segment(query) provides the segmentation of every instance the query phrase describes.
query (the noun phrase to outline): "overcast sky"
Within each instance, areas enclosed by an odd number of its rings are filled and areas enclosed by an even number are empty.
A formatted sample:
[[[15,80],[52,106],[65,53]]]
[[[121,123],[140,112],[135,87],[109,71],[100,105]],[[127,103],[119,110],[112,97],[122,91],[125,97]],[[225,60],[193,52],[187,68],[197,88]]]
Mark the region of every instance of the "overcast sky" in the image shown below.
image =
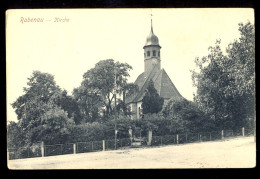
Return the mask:
[[[62,88],[67,90],[70,95],[74,88],[79,86],[83,78],[83,74],[101,60],[110,59],[130,64],[133,68],[130,74],[129,82],[134,82],[138,75],[144,71],[144,61],[143,48],[147,36],[149,35],[151,27],[151,9],[83,9],[79,10],[12,10],[7,12],[7,57],[6,61],[7,67],[7,116],[8,120],[16,120],[16,115],[10,104],[23,94],[23,87],[26,87],[27,79],[35,69],[43,72],[47,72],[55,76],[56,83]],[[161,48],[161,67],[165,69],[175,86],[184,97],[191,100],[196,89],[192,87],[191,70],[195,68],[194,59],[208,54],[208,47],[214,45],[216,40],[220,38],[224,49],[230,42],[239,37],[238,23],[249,21],[254,24],[254,14],[253,9],[238,9],[152,9],[153,19],[153,28],[154,32],[158,37]],[[29,18],[44,18],[43,22],[28,22],[20,20]],[[56,17],[63,19],[69,19],[69,22],[54,22]]]

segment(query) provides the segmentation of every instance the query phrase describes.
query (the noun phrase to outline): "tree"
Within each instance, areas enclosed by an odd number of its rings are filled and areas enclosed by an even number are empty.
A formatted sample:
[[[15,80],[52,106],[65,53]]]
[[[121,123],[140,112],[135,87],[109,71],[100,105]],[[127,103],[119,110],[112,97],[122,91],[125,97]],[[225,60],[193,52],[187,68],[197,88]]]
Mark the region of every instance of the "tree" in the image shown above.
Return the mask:
[[[41,141],[50,142],[56,142],[60,141],[64,139],[65,134],[67,135],[66,129],[69,122],[73,123],[73,121],[69,121],[68,114],[61,108],[63,104],[59,104],[59,99],[55,97],[62,95],[61,94],[61,89],[56,84],[53,76],[47,73],[43,73],[38,71],[34,71],[32,75],[28,80],[28,87],[24,88],[25,94],[19,97],[12,105],[18,117],[19,122],[18,123],[19,130],[24,133],[24,140],[25,145],[30,145],[33,143]]]
[[[23,89],[23,90],[25,94],[19,97],[18,98],[13,104],[12,102],[12,107],[15,108],[15,111],[17,115],[18,120],[24,119],[32,120],[38,116],[40,112],[41,111],[35,111],[34,109],[34,105],[37,105],[37,102],[46,104],[54,93],[59,92],[62,90],[56,84],[54,80],[54,76],[51,75],[47,73],[43,73],[39,71],[34,71],[31,77],[29,78],[27,83],[28,87]]]
[[[237,88],[234,90],[229,90],[228,92],[232,94],[237,95],[238,94],[243,95],[244,93],[254,95],[255,93],[255,29],[253,25],[249,22],[245,24],[241,23],[239,25],[239,30],[241,35],[239,39],[230,44],[226,50],[228,55],[227,57],[231,63],[229,63],[228,69],[227,69],[230,74],[232,74],[232,78],[234,78],[234,86]]]
[[[18,123],[12,121],[8,124],[7,129],[7,144],[8,148],[14,148],[21,147],[25,145],[25,141],[23,140],[25,135],[24,134],[20,127],[19,128]]]
[[[76,124],[78,124],[82,122],[82,117],[81,115],[79,106],[77,102],[72,96],[68,95],[66,90],[62,90],[64,91],[58,91],[52,95],[49,102],[55,104],[68,113],[68,118],[69,118],[73,119]]]
[[[168,101],[168,102],[163,108],[162,113],[165,118],[171,121],[171,123],[169,126],[170,129],[175,131],[184,132],[191,132],[206,131],[211,129],[214,127],[211,122],[203,111],[199,109],[199,108],[196,103],[195,103],[184,98],[173,98]]]
[[[133,83],[127,83],[126,85],[122,87],[123,95],[123,100],[119,100],[119,102],[117,106],[117,111],[122,111],[125,116],[130,116],[132,113],[129,107],[126,103],[125,100],[126,98],[130,98],[137,93],[139,89],[138,85],[137,85]]]
[[[216,126],[223,129],[226,128],[240,128],[248,124],[248,118],[254,118],[254,83],[255,79],[254,70],[255,37],[254,32],[254,28],[251,23],[243,24],[239,24],[239,29],[241,36],[239,40],[236,40],[227,47],[226,51],[228,55],[224,55],[220,47],[220,40],[217,41],[215,47],[209,47],[209,55],[200,59],[196,57],[195,62],[198,68],[198,71],[192,71],[193,85],[197,87],[197,93],[194,99],[202,110],[211,116],[215,121]]]
[[[78,104],[81,116],[83,118],[83,122],[91,122],[98,121],[100,117],[100,113],[101,113],[100,109],[102,106],[102,99],[100,95],[89,86],[89,82],[86,80],[84,80],[81,84],[81,86],[73,90],[73,97],[77,103]]]
[[[79,90],[78,91],[81,97],[85,96],[84,99],[89,99],[90,97],[94,97],[94,101],[98,103],[98,108],[104,108],[104,116],[107,117],[112,114],[113,109],[112,106],[114,95],[115,94],[121,95],[126,88],[127,84],[127,77],[129,77],[128,71],[133,68],[126,63],[114,62],[113,58],[107,60],[103,60],[98,62],[95,67],[87,71],[83,76],[83,81],[80,88],[82,88],[81,91]],[[87,109],[88,107],[84,107]]]
[[[164,101],[165,100],[161,97],[159,95],[154,87],[154,84],[152,80],[150,80],[146,91],[144,96],[142,100],[142,104],[143,114],[152,113],[150,114],[157,113],[160,111],[161,111]]]

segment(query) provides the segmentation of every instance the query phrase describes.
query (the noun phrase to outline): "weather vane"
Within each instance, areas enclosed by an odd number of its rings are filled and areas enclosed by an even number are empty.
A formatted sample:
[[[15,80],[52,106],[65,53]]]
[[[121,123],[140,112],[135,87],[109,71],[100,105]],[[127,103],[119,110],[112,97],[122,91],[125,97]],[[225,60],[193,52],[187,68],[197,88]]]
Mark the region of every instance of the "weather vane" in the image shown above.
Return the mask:
[[[148,15],[151,15],[151,29],[153,32],[152,22],[152,18],[153,14],[152,13],[152,8],[151,10],[151,14]]]
[[[151,22],[152,20],[152,15],[153,17],[152,10],[151,8],[151,14],[148,15],[151,15]]]

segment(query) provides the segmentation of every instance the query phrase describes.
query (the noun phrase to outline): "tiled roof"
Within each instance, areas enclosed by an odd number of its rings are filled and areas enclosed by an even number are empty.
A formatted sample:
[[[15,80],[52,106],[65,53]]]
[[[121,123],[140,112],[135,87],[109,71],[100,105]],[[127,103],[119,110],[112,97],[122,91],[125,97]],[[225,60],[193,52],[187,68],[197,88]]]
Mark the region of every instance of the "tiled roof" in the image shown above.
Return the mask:
[[[147,88],[148,84],[151,78],[153,80],[155,89],[156,89],[159,95],[165,99],[169,99],[175,97],[175,98],[179,98],[179,97],[183,98],[176,88],[167,74],[164,69],[158,70],[158,68],[154,68],[147,76],[145,73],[140,74],[136,80],[135,83],[139,87],[139,91],[134,95],[126,99],[126,103],[138,102],[142,100],[143,96],[145,95],[145,91]]]

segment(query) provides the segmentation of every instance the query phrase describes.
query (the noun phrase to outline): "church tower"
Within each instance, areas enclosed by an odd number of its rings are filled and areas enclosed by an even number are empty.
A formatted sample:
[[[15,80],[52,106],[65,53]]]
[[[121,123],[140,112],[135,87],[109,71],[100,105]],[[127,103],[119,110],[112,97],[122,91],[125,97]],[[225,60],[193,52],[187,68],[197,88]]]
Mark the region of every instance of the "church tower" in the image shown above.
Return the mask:
[[[151,31],[146,40],[145,46],[143,47],[144,51],[144,71],[146,75],[150,75],[149,74],[154,67],[156,66],[156,69],[160,70],[161,68],[160,52],[161,46],[159,45],[159,41],[158,37],[154,34],[153,29],[152,22],[152,18],[151,20]]]
[[[154,34],[153,30],[152,19],[151,20],[151,30],[146,40],[146,42],[143,48],[144,50],[144,72],[138,76],[134,83],[138,86],[139,90],[134,94],[126,98],[126,104],[129,105],[130,109],[132,113],[131,118],[134,119],[138,119],[142,118],[142,100],[144,96],[150,80],[154,81],[154,86],[160,96],[164,98],[164,102],[172,98],[176,99],[181,99],[183,98],[173,83],[164,69],[161,69],[161,65],[160,52],[161,46],[159,45],[159,41],[158,37]]]

